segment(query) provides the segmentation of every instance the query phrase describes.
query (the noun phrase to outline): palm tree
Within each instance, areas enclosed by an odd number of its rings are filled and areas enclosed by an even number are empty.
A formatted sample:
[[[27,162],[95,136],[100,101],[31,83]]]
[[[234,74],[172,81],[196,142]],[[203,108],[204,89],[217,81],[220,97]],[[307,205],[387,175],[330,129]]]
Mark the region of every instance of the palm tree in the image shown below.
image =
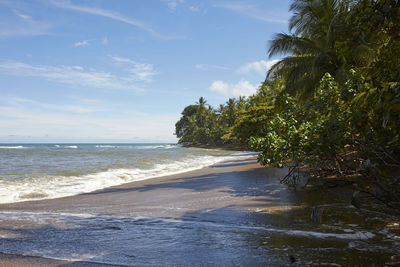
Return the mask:
[[[236,103],[236,99],[234,98],[229,98],[229,99],[226,103],[227,120],[228,126],[228,127],[232,127],[234,125],[236,118],[236,112],[237,108]]]
[[[207,102],[204,97],[200,97],[197,103],[195,104],[198,106],[197,113],[197,118],[199,126],[199,127],[203,127],[205,125],[206,115],[207,115],[206,112],[207,111],[206,106],[208,106]]]
[[[204,97],[200,97],[197,103],[196,101],[196,103],[199,107],[200,111],[201,110],[205,108],[207,104],[207,102]]]
[[[318,84],[323,75],[328,71],[333,77],[337,76],[343,67],[343,63],[338,54],[335,42],[340,36],[341,25],[344,21],[343,17],[349,6],[349,1],[329,0],[296,0],[291,4],[290,9],[294,13],[289,22],[289,30],[294,32],[291,34],[281,33],[277,34],[271,42],[269,53],[269,58],[279,55],[288,55],[272,66],[267,75],[267,79],[275,77],[281,77],[285,82],[285,91],[294,94],[305,96],[311,94]]]

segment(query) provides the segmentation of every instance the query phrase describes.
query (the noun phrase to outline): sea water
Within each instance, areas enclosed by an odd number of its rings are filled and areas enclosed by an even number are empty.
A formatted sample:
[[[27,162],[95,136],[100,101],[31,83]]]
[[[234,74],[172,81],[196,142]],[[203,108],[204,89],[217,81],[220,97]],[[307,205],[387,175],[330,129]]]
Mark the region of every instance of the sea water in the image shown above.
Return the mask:
[[[281,168],[250,169],[247,175],[235,171],[219,176],[219,182],[212,175],[205,179],[170,181],[172,187],[191,189],[186,191],[188,203],[178,201],[166,202],[164,208],[172,213],[153,213],[154,203],[163,204],[158,201],[147,203],[141,210],[140,203],[119,202],[125,204],[120,207],[107,206],[102,209],[87,207],[84,203],[78,207],[61,206],[48,208],[37,205],[32,209],[22,204],[13,210],[6,206],[0,212],[0,254],[35,256],[53,259],[62,259],[76,262],[76,266],[96,264],[103,265],[132,266],[400,266],[400,235],[396,218],[380,212],[357,209],[350,205],[350,201],[321,190],[311,194],[301,190],[290,190],[278,182],[287,172]],[[0,201],[4,203],[62,197],[92,191],[110,186],[196,169],[226,160],[230,161],[252,157],[254,153],[186,148],[171,144],[4,144],[0,148]],[[313,223],[310,219],[311,210],[317,205],[324,209],[322,223]],[[195,201],[209,203],[209,209],[196,209]],[[206,183],[209,187],[195,187],[199,183]],[[230,167],[232,162],[221,166]]]
[[[231,158],[248,157],[247,153],[211,149],[187,148],[174,144],[0,144],[0,203],[6,203],[63,197],[89,192],[116,185],[199,169]]]

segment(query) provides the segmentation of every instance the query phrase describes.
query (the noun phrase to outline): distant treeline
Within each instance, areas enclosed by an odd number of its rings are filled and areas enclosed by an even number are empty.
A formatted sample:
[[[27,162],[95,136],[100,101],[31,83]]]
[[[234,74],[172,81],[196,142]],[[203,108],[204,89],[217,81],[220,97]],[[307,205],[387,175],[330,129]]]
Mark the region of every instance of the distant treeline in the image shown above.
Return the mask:
[[[262,165],[290,167],[290,174],[284,182],[295,183],[297,167],[306,166],[311,177],[325,177],[330,174],[339,177],[364,177],[355,186],[354,198],[360,192],[370,195],[391,207],[400,209],[400,1],[392,0],[294,0],[289,9],[294,13],[289,22],[290,33],[278,33],[270,43],[269,56],[285,56],[268,71],[266,79],[258,89],[256,94],[247,98],[230,99],[218,108],[210,107],[203,98],[183,110],[181,119],[176,123],[176,133],[180,143],[188,145],[224,145],[229,144],[253,149],[261,152],[259,160]]]

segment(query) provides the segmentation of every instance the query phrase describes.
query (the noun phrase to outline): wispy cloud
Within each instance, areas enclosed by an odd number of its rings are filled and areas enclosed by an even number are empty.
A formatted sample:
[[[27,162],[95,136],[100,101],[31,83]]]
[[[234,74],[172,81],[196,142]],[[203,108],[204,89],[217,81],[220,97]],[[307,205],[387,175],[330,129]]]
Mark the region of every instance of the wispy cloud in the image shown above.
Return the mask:
[[[54,0],[49,2],[51,4],[56,7],[74,11],[82,13],[85,13],[104,17],[121,22],[140,28],[146,31],[155,37],[165,39],[182,39],[182,37],[165,35],[158,32],[148,25],[142,21],[126,17],[116,12],[94,7],[83,6],[71,4],[70,1],[56,1]]]
[[[19,137],[23,139],[29,135],[31,139],[39,138],[68,139],[112,139],[131,140],[138,138],[154,141],[164,141],[173,142],[177,139],[173,136],[174,128],[174,124],[179,118],[179,114],[168,114],[154,115],[136,111],[129,106],[123,109],[118,105],[104,100],[94,99],[87,99],[79,97],[70,97],[62,100],[68,102],[56,104],[28,98],[13,96],[0,98],[0,140],[10,140],[10,135],[14,139]]]
[[[274,59],[276,60],[265,61],[267,60],[254,61],[256,62],[251,62],[240,67],[237,71],[240,74],[247,74],[253,72],[257,73],[258,74],[263,75],[265,76],[267,72],[273,65],[279,61],[279,59]]]
[[[18,16],[20,18],[26,20],[32,20],[32,17],[29,15],[21,13],[16,10],[13,10],[14,14]]]
[[[0,38],[4,38],[19,37],[29,36],[46,35],[52,27],[49,23],[45,23],[35,20],[32,16],[14,9],[13,12],[14,17],[7,18],[3,16],[0,20]]]
[[[106,35],[101,41],[102,45],[106,46],[107,44],[108,46],[109,41]]]
[[[167,4],[169,12],[174,13],[176,11],[177,5],[177,1],[168,1]]]
[[[213,92],[229,97],[234,96],[232,97],[247,96],[253,95],[255,92],[256,94],[257,86],[251,84],[250,82],[246,81],[239,81],[239,82],[235,84],[231,84],[224,82],[220,80],[217,80],[212,83],[209,89]]]
[[[0,63],[0,73],[9,75],[27,77],[35,77],[42,78],[49,81],[72,85],[76,87],[82,87],[106,89],[113,89],[126,90],[143,91],[144,89],[139,86],[138,82],[149,81],[148,73],[147,75],[145,70],[144,74],[137,70],[128,72],[123,75],[118,75],[108,72],[104,72],[91,70],[87,70],[80,66],[56,66],[34,65],[16,61],[4,61]],[[143,68],[147,71],[148,66]]]
[[[78,47],[85,46],[89,45],[89,42],[86,40],[82,40],[84,41],[76,42],[74,45],[74,47]]]
[[[189,8],[188,9],[193,12],[197,12],[200,11],[200,7],[198,6],[189,6]]]
[[[9,28],[0,28],[0,38],[22,37],[29,36],[33,36],[44,35],[48,34],[48,31],[51,27],[49,25],[43,24],[35,24],[37,25],[21,26],[13,26]]]
[[[210,91],[229,97],[250,96],[256,93],[258,86],[251,84],[248,80],[243,80],[236,83],[229,83],[219,80],[213,82],[209,88]],[[248,63],[238,68],[236,72],[241,75],[245,75],[253,73],[264,77],[273,64],[280,60],[278,59],[269,61],[262,60]]]
[[[176,10],[178,6],[178,4],[182,3],[185,1],[183,0],[165,0],[163,1],[167,4],[168,10],[170,13],[174,13]]]
[[[216,69],[221,70],[230,70],[231,68],[223,66],[218,65],[206,64],[197,64],[196,63],[195,68],[202,70]]]
[[[127,72],[131,73],[133,76],[142,81],[151,82],[153,77],[158,73],[154,70],[154,65],[147,63],[143,63],[137,62],[133,60],[125,58],[113,56],[110,56],[111,60],[112,58],[116,64],[120,66]]]
[[[46,137],[46,139],[50,138],[85,139],[110,139],[133,140],[139,138],[155,141],[165,141],[172,142],[177,139],[173,136],[174,128],[174,124],[179,118],[179,114],[173,114],[155,115],[135,113],[135,111],[129,111],[127,115],[121,114],[111,117],[95,116],[95,114],[80,112],[69,112],[65,113],[55,112],[51,112],[26,105],[14,106],[0,105],[0,125],[2,125],[0,133],[0,139],[7,139],[6,136],[23,137],[29,133],[30,138]],[[40,105],[45,106],[49,104],[44,103]]]
[[[42,103],[31,99],[16,97],[9,97],[7,98],[3,98],[3,101],[9,105],[15,107],[30,107],[36,109],[48,110],[54,112],[54,111],[59,112],[85,114],[97,112],[101,112],[108,111],[103,105],[98,105],[98,103],[92,104],[94,103],[85,103],[84,105],[72,104],[56,104]]]
[[[237,3],[233,2],[234,3],[231,2],[227,3],[220,3],[212,5],[215,7],[227,9],[235,11],[249,17],[266,22],[272,23],[276,23],[287,24],[288,22],[288,18],[285,18],[286,14],[277,14],[274,12],[270,10],[266,10],[262,9],[250,4]]]
[[[207,14],[207,9],[202,6],[204,5],[200,4],[198,5],[193,5],[188,7],[188,10],[195,13],[199,13],[201,12],[203,14]]]

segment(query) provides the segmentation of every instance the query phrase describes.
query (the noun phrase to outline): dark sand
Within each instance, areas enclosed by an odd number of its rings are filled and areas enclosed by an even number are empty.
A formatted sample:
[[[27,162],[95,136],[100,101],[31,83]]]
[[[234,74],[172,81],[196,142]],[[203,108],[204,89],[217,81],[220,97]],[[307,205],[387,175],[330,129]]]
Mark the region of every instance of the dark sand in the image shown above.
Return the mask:
[[[289,202],[281,196],[287,191],[285,187],[279,184],[279,179],[286,174],[286,170],[271,168],[263,168],[254,159],[249,159],[226,162],[194,171],[124,184],[89,193],[63,198],[22,202],[10,204],[0,204],[0,211],[9,210],[62,212],[112,214],[121,214],[151,217],[179,217],[191,211],[222,209],[229,206],[247,210],[258,210],[261,206],[266,207],[266,201],[271,204],[270,208],[280,208]],[[280,191],[281,195],[275,195],[276,191]],[[271,195],[271,190],[275,192]]]
[[[351,207],[350,200],[324,192],[309,193],[291,190],[278,182],[286,173],[286,169],[264,168],[257,163],[255,158],[225,162],[195,171],[130,183],[80,195],[56,199],[0,205],[0,266],[197,266],[292,266],[291,260],[296,260],[295,266],[314,265],[368,266],[373,263],[379,266],[388,262],[400,263],[399,248],[397,242],[387,242],[385,236],[379,233],[386,225],[381,220],[375,221],[375,213],[367,221],[368,215]],[[324,206],[324,215],[322,223],[317,224],[310,222],[311,208],[316,205]]]
[[[230,161],[193,171],[179,174],[130,183],[80,195],[62,198],[0,205],[0,212],[31,212],[47,214],[62,214],[66,213],[81,214],[87,213],[94,214],[154,218],[166,218],[220,222],[240,223],[248,221],[247,214],[263,210],[276,210],[285,209],[290,202],[285,195],[289,193],[285,187],[279,184],[279,178],[286,174],[284,170],[263,168],[253,159]],[[75,263],[61,260],[12,254],[0,254],[0,266],[59,266],[67,263],[76,264],[90,264],[82,262]],[[1,220],[1,230],[8,231],[15,228],[20,229],[29,229],[42,226],[42,222],[35,226],[35,221],[9,218]],[[134,260],[132,265],[136,265]]]

